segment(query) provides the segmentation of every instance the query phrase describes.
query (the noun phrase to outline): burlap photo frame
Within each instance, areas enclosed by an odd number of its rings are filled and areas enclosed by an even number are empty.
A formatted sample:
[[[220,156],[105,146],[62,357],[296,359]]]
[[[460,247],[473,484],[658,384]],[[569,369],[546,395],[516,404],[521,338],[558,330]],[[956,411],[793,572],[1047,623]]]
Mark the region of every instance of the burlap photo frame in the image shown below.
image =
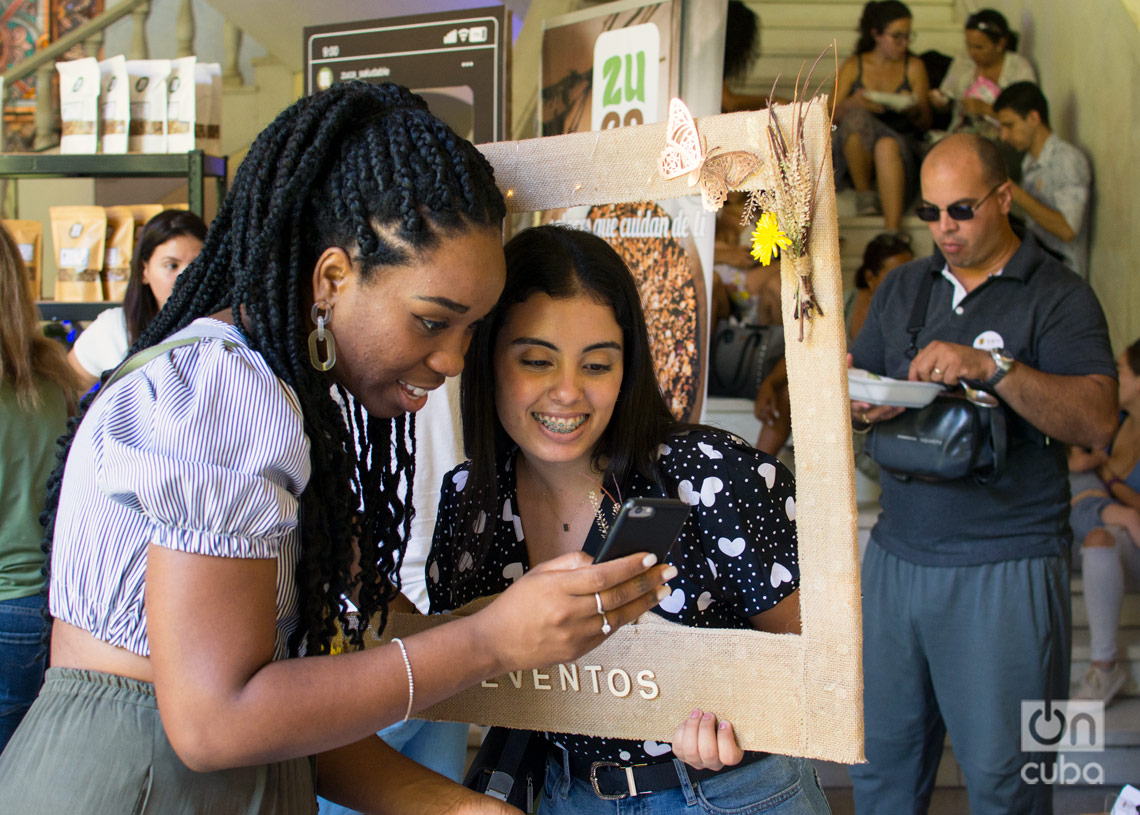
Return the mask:
[[[808,250],[798,264],[784,263],[782,293],[797,478],[795,512],[799,541],[802,635],[776,635],[755,631],[697,629],[670,623],[651,613],[614,633],[600,646],[572,664],[510,674],[469,689],[418,714],[423,718],[633,739],[664,743],[693,708],[710,710],[732,722],[743,748],[848,763],[863,761],[860,593],[852,449],[848,402],[840,261],[826,100],[819,96],[806,108],[802,140],[818,183]],[[671,198],[695,194],[684,177],[666,182],[658,172],[657,159],[666,140],[666,125],[662,123],[481,146],[513,213],[585,205]],[[768,110],[701,117],[696,124],[710,149],[751,151],[770,164],[774,159],[767,131],[770,114],[786,129],[793,119],[792,105]],[[808,266],[821,313],[805,325],[803,341],[795,311],[796,267],[802,275]],[[452,617],[393,614],[379,643],[445,623]],[[767,174],[757,172],[739,186],[754,190]]]

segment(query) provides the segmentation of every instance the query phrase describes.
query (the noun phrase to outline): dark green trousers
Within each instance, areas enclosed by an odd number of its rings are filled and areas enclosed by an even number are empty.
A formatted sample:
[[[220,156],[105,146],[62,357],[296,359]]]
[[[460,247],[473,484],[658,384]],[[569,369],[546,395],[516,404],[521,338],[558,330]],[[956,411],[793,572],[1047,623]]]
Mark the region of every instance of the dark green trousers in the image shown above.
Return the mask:
[[[163,728],[152,685],[113,675],[73,669],[50,668],[38,697],[0,758],[0,809],[22,815],[57,815],[62,812],[149,815],[271,815],[312,815],[316,810],[312,765],[308,759],[206,773],[195,772],[186,767],[173,750]]]

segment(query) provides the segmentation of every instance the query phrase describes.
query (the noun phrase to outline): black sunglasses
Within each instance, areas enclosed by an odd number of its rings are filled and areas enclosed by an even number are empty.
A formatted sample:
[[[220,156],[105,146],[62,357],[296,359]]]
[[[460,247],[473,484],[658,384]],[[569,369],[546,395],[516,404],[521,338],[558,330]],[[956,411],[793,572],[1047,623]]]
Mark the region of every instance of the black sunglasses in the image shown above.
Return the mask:
[[[1003,181],[994,187],[984,196],[973,204],[961,203],[954,203],[946,206],[946,214],[955,221],[965,221],[973,218],[977,209],[996,191],[1007,182]],[[940,217],[941,208],[928,203],[924,203],[915,207],[914,212],[919,219],[925,222],[937,222]]]

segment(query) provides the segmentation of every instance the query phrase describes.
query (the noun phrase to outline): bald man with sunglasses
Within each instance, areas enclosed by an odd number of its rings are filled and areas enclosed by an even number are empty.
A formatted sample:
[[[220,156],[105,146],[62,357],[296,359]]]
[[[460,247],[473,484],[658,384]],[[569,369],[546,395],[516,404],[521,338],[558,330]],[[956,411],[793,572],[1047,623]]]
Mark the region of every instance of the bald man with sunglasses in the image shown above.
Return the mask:
[[[858,814],[926,812],[947,731],[965,778],[972,813],[1051,813],[1051,786],[1027,781],[1052,754],[1021,752],[1021,701],[1068,698],[1070,650],[1068,488],[1065,445],[1100,448],[1110,440],[1117,416],[1115,367],[1102,311],[1089,285],[1041,248],[1031,235],[1020,241],[1009,226],[1010,184],[995,145],[972,134],[954,134],[935,145],[921,169],[922,198],[915,213],[928,224],[938,252],[895,269],[875,292],[864,327],[852,345],[852,365],[883,376],[985,390],[1007,418],[1008,450],[1005,468],[984,487],[970,477],[934,482],[882,474],[881,515],[872,532],[863,566],[865,727],[867,763],[851,769]],[[896,418],[905,408],[852,401],[852,418],[857,428]],[[922,289],[928,290],[924,320],[913,321]]]

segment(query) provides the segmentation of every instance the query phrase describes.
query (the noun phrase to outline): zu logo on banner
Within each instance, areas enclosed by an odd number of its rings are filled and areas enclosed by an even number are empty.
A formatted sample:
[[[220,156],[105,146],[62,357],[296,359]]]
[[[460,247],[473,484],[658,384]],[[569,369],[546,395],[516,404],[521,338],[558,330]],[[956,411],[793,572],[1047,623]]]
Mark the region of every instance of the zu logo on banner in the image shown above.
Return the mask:
[[[591,122],[591,130],[605,130],[617,127],[658,122],[660,36],[656,23],[647,23],[605,32],[597,37],[594,47]]]

